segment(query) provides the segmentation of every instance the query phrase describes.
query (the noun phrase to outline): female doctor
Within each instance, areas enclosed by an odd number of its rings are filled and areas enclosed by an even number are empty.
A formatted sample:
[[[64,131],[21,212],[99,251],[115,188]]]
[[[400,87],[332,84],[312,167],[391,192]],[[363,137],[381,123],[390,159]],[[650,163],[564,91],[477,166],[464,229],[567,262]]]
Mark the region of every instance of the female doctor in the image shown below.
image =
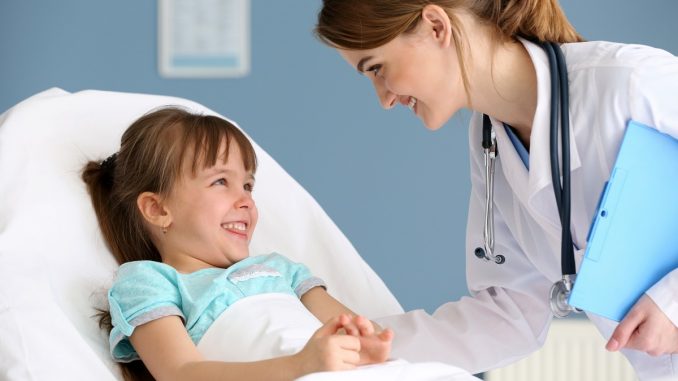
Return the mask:
[[[538,41],[554,41],[562,49],[569,88],[569,123],[571,210],[570,235],[576,264],[582,260],[588,230],[604,183],[608,179],[628,121],[632,119],[678,138],[678,59],[667,52],[649,47],[602,42],[584,42],[566,19],[556,0],[324,0],[315,32],[323,42],[337,49],[344,59],[372,82],[382,107],[408,106],[429,130],[439,129],[459,108],[473,109],[469,135],[472,187],[466,239],[467,277],[471,297],[442,305],[432,316],[420,310],[378,320],[396,331],[393,355],[415,361],[443,361],[461,366],[475,373],[502,366],[533,352],[543,344],[552,316],[549,300],[550,289],[561,277],[561,224],[551,174],[549,149],[551,98],[551,73],[546,47]],[[619,325],[593,315],[589,317],[608,340],[607,350],[624,352],[641,379],[678,376],[678,270],[674,270],[646,292]],[[488,115],[496,139],[497,155],[494,182],[494,253],[503,255],[504,263],[479,259],[488,255],[475,249],[485,247],[486,176],[482,143],[483,115]]]

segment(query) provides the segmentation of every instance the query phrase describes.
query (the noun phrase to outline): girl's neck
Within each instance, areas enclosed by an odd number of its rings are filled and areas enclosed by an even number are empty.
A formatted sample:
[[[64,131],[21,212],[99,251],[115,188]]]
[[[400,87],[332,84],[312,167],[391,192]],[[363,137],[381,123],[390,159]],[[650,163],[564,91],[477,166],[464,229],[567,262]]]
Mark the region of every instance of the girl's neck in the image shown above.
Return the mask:
[[[498,42],[493,31],[487,26],[477,25],[468,30],[474,41],[471,45],[469,74],[471,86],[470,91],[471,106],[475,111],[489,115],[513,127],[517,132],[518,136],[529,150],[531,130],[537,103],[537,79],[534,65],[525,47],[518,41]]]

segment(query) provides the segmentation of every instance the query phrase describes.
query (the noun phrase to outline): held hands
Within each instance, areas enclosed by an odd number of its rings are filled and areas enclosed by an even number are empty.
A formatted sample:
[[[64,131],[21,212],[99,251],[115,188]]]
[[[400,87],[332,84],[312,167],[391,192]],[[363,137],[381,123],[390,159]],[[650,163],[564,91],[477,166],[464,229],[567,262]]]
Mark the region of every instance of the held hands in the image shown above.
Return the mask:
[[[388,358],[393,337],[393,332],[389,329],[376,333],[372,324],[369,320],[361,316],[353,317],[346,314],[341,315],[331,319],[315,332],[306,345],[296,356],[299,360],[302,374],[323,371],[350,370],[359,365],[382,362]]]
[[[610,351],[616,351],[623,348],[639,350],[647,353],[653,356],[657,356],[670,353],[678,353],[678,329],[660,309],[649,296],[643,295],[616,328],[606,346],[606,349]]]
[[[394,334],[392,330],[388,329],[383,330],[379,327],[375,329],[374,324],[369,320],[362,316],[356,316],[351,319],[349,324],[344,325],[343,330],[348,335],[358,337],[360,341],[360,365],[385,362],[388,359]]]

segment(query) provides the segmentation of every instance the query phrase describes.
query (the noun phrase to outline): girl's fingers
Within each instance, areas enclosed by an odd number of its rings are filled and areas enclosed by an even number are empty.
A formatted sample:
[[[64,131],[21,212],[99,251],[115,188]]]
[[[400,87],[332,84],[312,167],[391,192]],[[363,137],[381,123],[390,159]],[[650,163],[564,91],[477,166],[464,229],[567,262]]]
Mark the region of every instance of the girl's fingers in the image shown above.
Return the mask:
[[[321,327],[315,332],[313,336],[318,338],[323,337],[329,336],[335,334],[341,328],[342,328],[346,321],[346,316],[340,315],[329,320]]]
[[[338,335],[333,338],[335,341],[336,345],[345,350],[359,352],[361,347],[360,341],[357,337],[348,335]]]

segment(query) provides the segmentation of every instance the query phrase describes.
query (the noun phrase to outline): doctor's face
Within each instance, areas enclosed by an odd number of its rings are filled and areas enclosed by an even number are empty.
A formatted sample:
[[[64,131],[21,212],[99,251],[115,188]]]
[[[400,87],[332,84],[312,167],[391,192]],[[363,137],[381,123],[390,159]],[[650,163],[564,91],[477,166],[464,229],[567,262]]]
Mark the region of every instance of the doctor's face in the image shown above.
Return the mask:
[[[423,122],[428,129],[435,130],[439,128],[451,118],[456,111],[466,106],[466,95],[454,45],[442,46],[435,31],[428,31],[425,24],[412,33],[400,36],[382,46],[367,50],[339,50],[340,54],[350,65],[368,78],[372,82],[382,107],[389,110],[399,104],[406,107],[411,105],[412,110]]]

